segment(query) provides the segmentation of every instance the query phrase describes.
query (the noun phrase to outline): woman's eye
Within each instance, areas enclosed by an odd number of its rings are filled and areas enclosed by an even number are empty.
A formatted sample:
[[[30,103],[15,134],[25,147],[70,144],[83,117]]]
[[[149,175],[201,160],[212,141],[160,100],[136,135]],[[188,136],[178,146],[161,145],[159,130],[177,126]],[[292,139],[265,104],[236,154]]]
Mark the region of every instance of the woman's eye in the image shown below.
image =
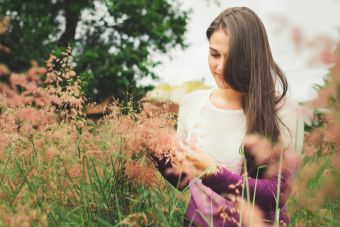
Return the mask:
[[[215,54],[211,53],[210,55],[215,58],[217,58],[221,55],[218,54]]]

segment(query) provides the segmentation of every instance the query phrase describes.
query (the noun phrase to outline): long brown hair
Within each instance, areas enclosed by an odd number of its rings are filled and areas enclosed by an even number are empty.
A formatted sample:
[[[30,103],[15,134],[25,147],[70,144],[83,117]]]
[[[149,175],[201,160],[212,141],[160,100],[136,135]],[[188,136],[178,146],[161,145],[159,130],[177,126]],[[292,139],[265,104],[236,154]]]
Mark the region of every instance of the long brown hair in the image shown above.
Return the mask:
[[[280,120],[277,113],[277,104],[285,97],[288,87],[287,81],[285,75],[275,62],[272,56],[265,28],[259,17],[253,11],[246,7],[233,7],[225,10],[213,20],[206,32],[208,40],[216,30],[223,29],[229,37],[228,54],[225,64],[224,79],[229,86],[242,94],[242,105],[246,118],[246,134],[256,134],[265,137],[275,144],[279,142],[280,133],[279,126]],[[252,158],[246,155],[248,170],[249,175],[255,175],[256,167],[252,162]],[[277,86],[280,85],[280,94],[277,94]]]

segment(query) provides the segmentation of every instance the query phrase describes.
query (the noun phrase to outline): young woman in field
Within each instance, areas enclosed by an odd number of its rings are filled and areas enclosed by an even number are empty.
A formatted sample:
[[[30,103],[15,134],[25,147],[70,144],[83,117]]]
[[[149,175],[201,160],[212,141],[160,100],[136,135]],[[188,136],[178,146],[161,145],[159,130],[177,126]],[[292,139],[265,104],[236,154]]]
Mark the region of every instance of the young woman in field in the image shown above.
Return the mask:
[[[289,151],[301,152],[303,139],[303,124],[298,115],[298,104],[291,99],[286,97],[287,83],[285,76],[273,59],[269,45],[265,28],[258,16],[251,9],[244,7],[227,8],[213,20],[206,32],[209,43],[209,51],[208,62],[211,73],[216,83],[217,87],[211,90],[197,91],[185,96],[180,104],[177,133],[183,143],[180,149],[172,152],[171,160],[158,160],[157,165],[159,170],[166,179],[180,190],[188,186],[192,195],[185,215],[184,226],[217,226],[232,225],[240,221],[240,214],[234,209],[237,205],[230,195],[241,195],[243,190],[243,196],[251,200],[255,199],[255,203],[262,211],[266,222],[273,223],[275,219],[287,224],[288,218],[285,205],[290,189],[289,181],[295,169],[287,164],[291,162],[285,154]],[[182,167],[189,164],[190,168],[180,174],[176,174],[168,169],[186,169]],[[254,134],[267,139],[270,143],[260,142],[256,137],[246,137]],[[190,185],[184,182],[189,177]],[[279,210],[278,214],[275,218],[275,210]],[[215,171],[206,172],[210,169]]]

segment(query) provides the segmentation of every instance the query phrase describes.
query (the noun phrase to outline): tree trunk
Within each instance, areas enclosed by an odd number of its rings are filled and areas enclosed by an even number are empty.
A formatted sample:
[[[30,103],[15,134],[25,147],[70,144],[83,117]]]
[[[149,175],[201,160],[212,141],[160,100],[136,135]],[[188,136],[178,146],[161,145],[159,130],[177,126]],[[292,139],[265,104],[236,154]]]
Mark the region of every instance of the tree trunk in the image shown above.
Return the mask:
[[[61,36],[58,42],[60,46],[67,46],[70,42],[74,40],[75,35],[78,21],[79,21],[80,17],[81,11],[87,5],[83,3],[85,2],[80,1],[64,0],[63,4],[64,14],[66,22],[66,25],[64,33]]]

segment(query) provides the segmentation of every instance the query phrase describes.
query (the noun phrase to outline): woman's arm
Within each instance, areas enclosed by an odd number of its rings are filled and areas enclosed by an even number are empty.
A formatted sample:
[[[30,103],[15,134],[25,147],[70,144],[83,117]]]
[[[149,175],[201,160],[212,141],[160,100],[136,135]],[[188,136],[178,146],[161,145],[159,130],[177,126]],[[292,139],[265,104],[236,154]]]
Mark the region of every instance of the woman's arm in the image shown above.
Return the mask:
[[[202,178],[202,183],[206,186],[210,188],[214,191],[219,194],[228,193],[237,194],[241,195],[244,186],[244,197],[247,198],[247,190],[249,190],[250,201],[253,201],[255,194],[255,202],[258,206],[264,210],[275,210],[276,204],[276,199],[278,185],[280,188],[279,208],[281,208],[285,203],[291,190],[291,182],[290,184],[291,174],[287,171],[283,171],[281,175],[279,181],[278,176],[274,176],[270,178],[266,179],[256,179],[248,177],[248,178],[233,173],[224,167],[218,167],[218,170],[214,173],[206,176]]]
[[[175,171],[174,167],[172,164],[172,160],[169,159],[171,158],[162,158],[152,157],[156,167],[163,177],[173,186],[177,189],[181,191],[187,188],[187,187],[189,183],[190,179],[189,175],[183,172],[179,173],[181,171]],[[187,137],[187,132],[185,124],[185,120],[188,114],[188,107],[191,102],[190,101],[190,95],[186,95],[181,101],[179,105],[179,109],[177,122],[177,126],[176,133],[180,141],[184,141]]]
[[[255,203],[264,210],[269,211],[275,210],[277,198],[277,190],[279,186],[279,189],[278,207],[281,208],[285,203],[291,191],[292,179],[293,173],[297,170],[299,163],[299,159],[295,152],[285,151],[281,151],[280,147],[272,147],[270,143],[255,136],[256,137],[248,137],[245,142],[248,148],[256,154],[260,154],[264,157],[257,156],[255,159],[256,163],[263,163],[266,167],[266,171],[261,179],[257,179],[249,177],[247,178],[231,172],[223,165],[214,165],[213,160],[209,160],[209,156],[199,148],[193,144],[189,144],[189,147],[195,152],[186,152],[187,159],[188,159],[194,164],[193,166],[197,168],[196,173],[190,174],[193,176],[197,176],[202,178],[202,184],[210,188],[218,194],[228,193],[241,195],[243,189],[245,198],[249,193],[250,201],[252,201],[255,197]],[[214,171],[207,174],[204,174],[206,168],[212,168]]]
[[[158,170],[165,179],[174,187],[180,191],[186,189],[188,185],[190,180],[189,175],[183,172],[181,173],[177,173],[179,172],[175,171],[172,165],[170,160],[166,158],[159,159],[154,157],[153,160],[155,161],[155,165]]]

